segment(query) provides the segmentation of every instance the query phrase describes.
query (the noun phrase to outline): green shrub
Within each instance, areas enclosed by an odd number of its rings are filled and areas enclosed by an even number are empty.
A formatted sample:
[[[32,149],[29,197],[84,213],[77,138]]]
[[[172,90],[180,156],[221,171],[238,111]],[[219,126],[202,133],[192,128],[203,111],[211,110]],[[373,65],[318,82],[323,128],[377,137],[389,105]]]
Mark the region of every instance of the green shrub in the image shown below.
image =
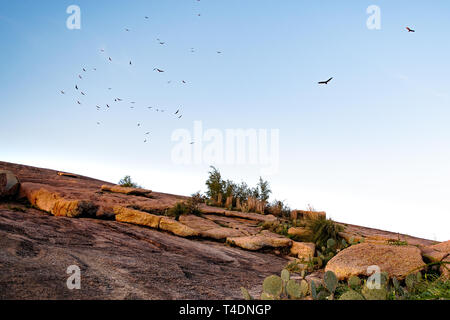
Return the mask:
[[[397,246],[407,246],[408,244],[408,242],[407,241],[395,240],[387,240],[387,244]]]
[[[185,202],[178,202],[171,208],[166,211],[166,216],[172,217],[176,220],[178,221],[180,216],[182,215],[189,214],[189,209]]]
[[[274,233],[276,233],[284,236],[289,237],[288,230],[289,230],[291,226],[289,223],[285,222],[281,222],[277,220],[277,221],[272,222],[270,221],[264,222],[260,224],[263,230],[268,230]]]
[[[201,192],[198,192],[194,194],[184,203],[186,203],[187,209],[189,214],[199,215],[201,212],[200,208],[200,204],[201,204],[205,202],[205,198],[199,193]]]
[[[320,249],[322,247],[327,248],[327,243],[329,239],[333,239],[335,243],[342,243],[342,238],[337,234],[345,229],[340,225],[334,222],[333,220],[322,217],[311,219],[306,220],[306,227],[310,232],[311,236],[310,241],[315,243]]]
[[[178,222],[180,215],[186,215],[190,214],[194,215],[198,215],[202,214],[199,205],[205,201],[204,197],[199,193],[194,193],[188,200],[184,201],[177,202],[174,206],[166,211],[165,215],[167,216],[174,217]]]
[[[130,176],[125,176],[124,178],[119,181],[118,185],[119,185],[123,187],[136,188],[142,188],[137,183],[133,182]]]
[[[425,275],[425,279],[421,279],[421,280],[415,283],[415,287],[414,291],[407,294],[405,298],[409,300],[450,300],[450,280],[446,280],[436,275]]]
[[[290,218],[291,210],[283,201],[278,200],[274,200],[274,201],[266,206],[266,212],[267,214],[271,214],[278,217],[286,218]]]

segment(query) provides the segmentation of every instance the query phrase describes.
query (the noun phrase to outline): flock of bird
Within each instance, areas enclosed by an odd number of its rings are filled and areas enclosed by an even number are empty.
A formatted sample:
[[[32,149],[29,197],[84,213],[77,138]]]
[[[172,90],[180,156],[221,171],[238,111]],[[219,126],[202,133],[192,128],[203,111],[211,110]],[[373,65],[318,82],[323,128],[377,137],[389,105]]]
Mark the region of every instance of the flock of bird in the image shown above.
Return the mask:
[[[82,90],[77,82],[74,86],[75,91],[78,95],[78,98],[75,99],[75,103],[80,106],[83,105],[81,98],[86,96],[86,92]],[[112,103],[119,103],[124,102],[124,99],[117,97],[113,101],[99,105],[95,105],[95,107],[98,111],[102,110],[102,105],[107,110],[111,109]],[[182,119],[183,116],[182,111],[180,106],[176,111],[171,112],[172,116],[176,119]],[[78,82],[82,81],[84,78],[84,74],[88,74],[88,69],[81,67],[82,72],[77,76]],[[146,109],[160,113],[165,113],[167,110],[157,107],[150,106]],[[147,131],[145,135],[144,143],[148,143],[151,132]],[[157,67],[152,70],[158,73],[163,73],[166,71]],[[113,61],[112,56],[105,56],[106,62],[112,63]],[[160,45],[164,45],[167,43],[158,38],[157,38],[156,40]],[[129,101],[130,105],[131,103],[130,109],[134,109],[135,101]],[[66,90],[60,90],[60,94],[66,95]],[[138,128],[142,128],[144,126],[140,123],[136,123]],[[187,80],[181,80],[180,83],[183,84],[187,84]],[[124,28],[125,32],[131,32],[131,29],[128,28]],[[106,54],[105,49],[100,49],[100,53]],[[193,53],[195,52],[195,48],[190,48],[190,52]],[[131,59],[128,64],[130,66],[134,66]],[[144,16],[145,21],[151,18],[148,16]],[[216,51],[217,54],[222,54],[222,51]],[[97,68],[92,68],[93,72],[97,71]],[[101,125],[101,121],[97,121],[97,125]],[[114,88],[108,87],[109,92]],[[168,84],[172,83],[172,80],[167,81]],[[201,16],[201,14],[197,14],[197,16]],[[194,142],[190,143],[194,145]],[[199,2],[201,0],[196,0]]]
[[[180,119],[184,116],[181,112],[181,106],[172,114],[175,118]],[[86,92],[82,91],[78,84],[75,84],[74,88],[80,96],[86,96]],[[153,107],[148,107],[148,109],[157,112],[163,113],[167,110]],[[334,78],[332,77],[327,80],[318,82],[319,85],[328,85]],[[79,80],[83,80],[83,76],[81,74],[89,72],[85,67],[82,68],[82,73],[77,75]],[[144,143],[148,143],[150,133],[148,130],[145,135]],[[158,73],[164,73],[165,71],[157,67],[152,70]],[[116,97],[114,99],[114,103],[119,103],[124,101],[123,99]],[[112,102],[104,104],[106,110],[110,110]],[[164,45],[167,43],[158,38],[157,38],[156,40],[160,45]],[[413,33],[416,31],[409,27],[405,27],[408,33]],[[135,101],[129,101],[132,106],[129,107],[134,110]],[[79,98],[75,100],[78,105],[83,105]],[[114,60],[108,55],[107,61],[111,63]],[[95,106],[98,111],[103,108],[97,104]],[[190,48],[190,52],[193,53],[195,52],[195,48]],[[65,95],[67,93],[63,90],[60,90],[61,94]],[[128,28],[123,29],[127,32],[131,32],[132,31]],[[187,83],[185,80],[181,80],[182,85]],[[105,54],[105,49],[101,49],[100,52]],[[147,15],[143,18],[146,20],[150,19]],[[141,123],[137,123],[137,127],[142,127]],[[128,64],[131,66],[133,65],[131,59]],[[222,54],[222,51],[216,51],[217,54]],[[97,68],[92,68],[92,71],[97,71]],[[108,89],[109,91],[113,90],[110,86]],[[97,125],[102,125],[98,120]],[[170,80],[166,82],[169,83],[173,82]],[[201,14],[197,14],[197,16],[201,16]],[[194,145],[194,142],[190,143]],[[197,0],[198,2],[201,0]]]

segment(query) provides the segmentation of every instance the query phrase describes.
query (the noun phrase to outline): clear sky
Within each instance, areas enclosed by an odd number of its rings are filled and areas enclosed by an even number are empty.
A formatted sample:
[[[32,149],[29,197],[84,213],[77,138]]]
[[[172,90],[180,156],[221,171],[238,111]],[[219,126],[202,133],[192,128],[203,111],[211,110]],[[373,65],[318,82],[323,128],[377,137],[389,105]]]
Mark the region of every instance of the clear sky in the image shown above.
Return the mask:
[[[194,121],[201,121],[204,129],[279,129],[279,171],[265,178],[271,182],[274,198],[285,200],[293,208],[305,208],[308,204],[325,211],[335,220],[440,240],[449,240],[450,210],[450,76],[449,52],[450,4],[448,0],[422,1],[397,1],[208,0],[86,1],[20,0],[0,2],[0,97],[0,160],[74,172],[113,182],[128,174],[141,185],[157,191],[188,195],[204,188],[210,163],[179,165],[173,162],[171,154],[176,143],[170,139],[176,129],[193,130]],[[260,165],[217,165],[226,178],[256,184],[260,174]],[[66,8],[77,4],[81,10],[81,30],[68,30]],[[377,5],[381,10],[381,30],[369,30],[366,25],[369,5]],[[334,77],[328,86],[319,86],[316,82]],[[180,120],[173,113],[179,109],[183,116]],[[406,26],[417,30],[408,34]],[[154,72],[154,68],[164,69],[164,73]],[[125,101],[115,103],[117,96]],[[165,112],[154,112],[161,107]]]

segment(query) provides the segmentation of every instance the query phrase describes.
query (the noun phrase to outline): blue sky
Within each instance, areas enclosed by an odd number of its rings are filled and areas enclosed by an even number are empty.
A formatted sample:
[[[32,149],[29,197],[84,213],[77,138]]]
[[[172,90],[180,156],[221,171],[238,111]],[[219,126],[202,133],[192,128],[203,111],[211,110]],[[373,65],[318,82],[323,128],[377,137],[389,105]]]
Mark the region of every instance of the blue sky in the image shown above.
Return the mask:
[[[171,161],[172,131],[182,128],[192,130],[194,121],[201,120],[205,128],[230,129],[280,129],[280,171],[269,178],[275,198],[285,200],[293,208],[304,208],[308,204],[325,211],[335,220],[411,234],[437,240],[448,240],[450,176],[449,163],[450,70],[449,54],[450,5],[449,1],[299,1],[239,0],[77,1],[21,1],[0,2],[0,36],[2,40],[0,83],[1,106],[0,111],[0,160],[75,172],[115,182],[128,173],[139,183],[154,190],[188,195],[203,188],[209,165],[176,165]],[[224,177],[255,184],[260,174],[259,166],[219,165]],[[81,30],[66,29],[66,8],[73,3],[81,8]],[[381,30],[369,30],[366,26],[368,5],[378,5],[381,10]],[[104,105],[115,97],[127,100],[105,112]],[[316,83],[332,76],[334,80],[326,88]],[[172,113],[181,107],[184,118],[178,120]],[[165,114],[151,111],[146,106],[165,108]],[[76,83],[87,94],[83,98],[74,88]],[[405,31],[406,25],[416,29],[414,34]],[[162,74],[154,73],[155,66],[166,71]],[[143,142],[147,131],[151,132],[148,143]],[[135,109],[130,109],[128,101],[136,101]],[[166,43],[162,47],[157,41],[157,37]]]

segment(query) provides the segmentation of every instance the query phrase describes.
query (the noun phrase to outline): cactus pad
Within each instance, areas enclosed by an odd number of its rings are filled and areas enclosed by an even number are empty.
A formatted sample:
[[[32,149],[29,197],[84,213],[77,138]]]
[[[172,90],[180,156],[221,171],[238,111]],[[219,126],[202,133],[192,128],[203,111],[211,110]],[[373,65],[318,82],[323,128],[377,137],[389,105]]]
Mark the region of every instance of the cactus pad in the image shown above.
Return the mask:
[[[278,276],[273,275],[266,278],[263,283],[263,288],[264,292],[275,297],[277,297],[281,295],[283,287],[282,279]]]

